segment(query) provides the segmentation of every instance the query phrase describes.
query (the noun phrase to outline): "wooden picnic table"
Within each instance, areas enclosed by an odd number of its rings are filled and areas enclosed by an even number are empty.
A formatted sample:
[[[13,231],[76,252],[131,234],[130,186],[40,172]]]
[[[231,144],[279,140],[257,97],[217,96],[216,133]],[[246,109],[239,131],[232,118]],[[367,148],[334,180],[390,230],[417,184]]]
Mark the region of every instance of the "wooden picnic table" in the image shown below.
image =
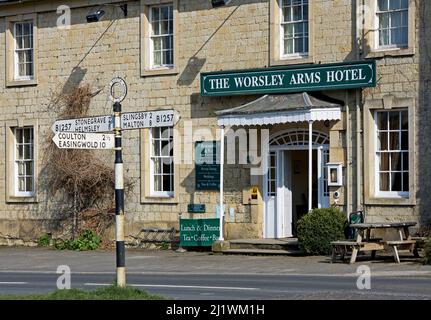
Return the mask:
[[[384,250],[388,247],[391,247],[393,251],[395,261],[400,263],[398,250],[408,250],[414,254],[416,258],[418,255],[415,245],[417,241],[412,240],[409,229],[417,224],[416,222],[397,222],[393,223],[365,223],[351,224],[350,227],[356,229],[356,240],[352,241],[342,241],[334,242],[332,245],[346,248],[351,246],[352,252],[350,263],[354,263],[356,260],[358,252],[363,252],[367,251],[372,253],[372,258],[375,258],[377,251]],[[372,230],[377,230],[381,229],[393,229],[397,231],[398,239],[385,241],[382,239],[376,238],[372,238]],[[333,261],[335,258],[333,250]]]

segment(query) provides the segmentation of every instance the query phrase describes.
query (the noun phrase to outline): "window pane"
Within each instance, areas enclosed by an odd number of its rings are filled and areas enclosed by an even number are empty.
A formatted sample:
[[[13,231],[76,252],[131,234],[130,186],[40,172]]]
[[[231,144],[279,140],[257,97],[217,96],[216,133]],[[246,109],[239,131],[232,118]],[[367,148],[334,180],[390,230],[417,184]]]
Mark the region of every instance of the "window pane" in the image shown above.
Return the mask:
[[[400,134],[397,132],[390,132],[390,136],[389,145],[390,150],[400,150],[400,143],[399,138],[400,140]]]
[[[160,26],[158,21],[154,21],[156,22],[152,22],[151,27],[152,25],[152,35],[159,35],[160,33]]]
[[[402,16],[401,12],[397,11],[392,13],[391,14],[391,26],[392,28],[397,27],[401,27],[402,25]]]
[[[154,174],[160,174],[162,173],[161,158],[156,158],[154,159],[153,160],[153,166]]]
[[[153,154],[151,155],[155,156],[159,156],[161,152],[160,149],[160,141],[158,140],[153,140]]]
[[[391,156],[391,171],[402,171],[402,166],[401,153],[392,153]]]
[[[30,145],[25,145],[24,148],[24,156],[26,160],[31,160],[33,158],[32,153],[32,146]]]
[[[390,191],[389,188],[389,174],[387,173],[381,173],[380,176],[380,191]]]
[[[392,173],[391,181],[392,185],[391,187],[391,191],[402,191],[402,174],[400,173]]]
[[[162,180],[161,175],[154,175],[154,191],[163,191],[162,188]]]
[[[16,54],[18,54],[18,63],[22,64],[26,62],[25,57],[26,59],[25,52],[26,51],[20,51]]]
[[[24,133],[24,137],[23,142],[26,143],[30,143],[34,142],[32,140],[32,129],[25,129],[21,131]]]
[[[166,21],[162,21],[160,24],[160,34],[169,34],[169,23],[166,19]]]
[[[388,0],[378,0],[378,9],[381,11],[387,10],[388,8]]]
[[[409,154],[408,152],[404,152],[403,155],[403,171],[408,171],[409,169]]]
[[[379,44],[380,46],[384,46],[389,45],[389,30],[385,29],[384,29],[379,32]]]
[[[389,114],[390,130],[399,130],[400,128],[400,113],[398,112],[390,112]]]
[[[28,161],[25,163],[25,167],[26,173],[24,174],[32,176],[33,174],[33,161]]]
[[[161,176],[163,177],[163,191],[170,192],[168,191],[172,191],[170,182],[171,178],[170,180],[170,175],[165,175]]]
[[[24,191],[29,192],[35,191],[33,189],[33,178],[31,177],[26,177],[26,190]]]
[[[155,38],[153,38],[153,46],[155,51],[161,50],[161,45],[162,39],[159,37]]]
[[[380,14],[379,17],[380,29],[386,29],[390,27],[389,22],[389,14]]]
[[[17,149],[18,149],[17,159],[21,159],[20,160],[24,158],[24,146],[22,145],[18,145]]]
[[[378,129],[381,130],[387,130],[388,126],[388,116],[387,112],[379,112],[378,114],[377,112],[378,118]]]
[[[388,133],[386,132],[382,132],[378,134],[378,150],[382,150],[383,151],[388,150]]]
[[[153,56],[154,61],[154,65],[159,66],[162,64],[161,53],[162,55],[161,51],[154,51],[154,58]]]
[[[404,192],[408,192],[409,190],[409,175],[408,173],[404,173],[403,176],[403,190]]]
[[[170,6],[163,6],[161,9],[161,20],[168,20],[169,18],[169,10]]]
[[[390,158],[388,153],[383,153],[381,154],[380,155],[380,171],[389,171],[389,158]]]
[[[409,149],[408,132],[409,131],[403,131],[401,134],[401,149],[403,150],[407,150]]]
[[[32,33],[32,29],[31,31],[32,25],[32,23],[25,23],[23,26],[23,35],[31,35]]]
[[[160,20],[159,11],[159,7],[154,7],[152,8],[151,9],[151,21],[156,21]]]
[[[26,191],[25,188],[25,178],[23,177],[19,177],[18,180],[18,189],[20,192],[24,192]]]
[[[21,175],[25,175],[25,164],[23,162],[19,162],[18,165],[18,175],[23,176]]]
[[[401,122],[401,126],[402,124],[401,129],[404,130],[408,130],[408,113],[407,111],[403,111],[402,113],[401,111],[401,117],[402,115]]]

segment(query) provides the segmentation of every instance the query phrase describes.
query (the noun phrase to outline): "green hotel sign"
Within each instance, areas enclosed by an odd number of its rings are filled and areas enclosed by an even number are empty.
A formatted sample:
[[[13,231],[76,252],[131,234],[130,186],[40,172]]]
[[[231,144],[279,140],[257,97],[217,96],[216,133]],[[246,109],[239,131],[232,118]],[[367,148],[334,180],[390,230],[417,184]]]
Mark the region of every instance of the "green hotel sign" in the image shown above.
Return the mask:
[[[296,67],[271,68],[248,70],[204,73],[201,74],[201,96],[224,96],[237,95],[260,94],[282,93],[308,91],[350,89],[355,88],[372,87],[376,87],[376,65],[375,61],[358,62],[320,65],[309,65]]]
[[[220,234],[219,227],[220,219],[180,219],[180,244],[182,247],[203,246],[212,246],[214,241],[218,240]]]

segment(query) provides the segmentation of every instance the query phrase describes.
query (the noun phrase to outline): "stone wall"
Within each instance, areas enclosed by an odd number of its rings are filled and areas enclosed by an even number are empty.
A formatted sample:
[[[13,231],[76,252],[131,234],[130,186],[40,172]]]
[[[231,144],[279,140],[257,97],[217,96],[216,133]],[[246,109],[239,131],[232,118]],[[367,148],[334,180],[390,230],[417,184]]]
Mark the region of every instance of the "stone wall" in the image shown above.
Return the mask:
[[[60,92],[72,83],[90,84],[94,91],[103,90],[91,100],[90,115],[110,114],[112,106],[107,97],[106,86],[114,76],[122,76],[128,82],[129,92],[123,106],[124,112],[173,108],[182,115],[177,130],[184,132],[185,125],[193,124],[194,132],[201,128],[209,130],[205,135],[218,139],[218,129],[214,111],[240,105],[253,100],[255,96],[212,98],[200,97],[199,74],[203,72],[236,69],[262,68],[269,65],[269,1],[257,0],[237,0],[235,5],[213,9],[209,1],[181,0],[179,4],[178,57],[178,75],[140,77],[140,2],[128,2],[128,18],[109,9],[101,22],[88,24],[85,17],[93,7],[72,8],[72,27],[68,30],[59,30],[55,27],[58,16],[53,10],[38,12],[39,65],[37,86],[5,88],[5,72],[0,72],[0,140],[6,141],[4,123],[21,118],[39,120],[39,141],[40,155],[50,135],[50,127],[56,118],[50,107],[53,102],[53,94]],[[207,214],[203,217],[214,217],[218,200],[218,192],[194,192],[194,164],[186,163],[179,166],[180,185],[177,204],[142,204],[140,182],[126,197],[127,234],[135,234],[144,226],[177,227],[179,213],[188,218],[187,205],[192,201],[207,204]],[[380,99],[389,93],[401,97],[418,97],[418,91],[422,94],[419,104],[421,116],[417,118],[418,145],[428,145],[429,132],[421,129],[430,117],[425,95],[429,90],[429,73],[419,75],[420,63],[427,63],[419,53],[425,50],[418,35],[417,46],[421,48],[415,56],[389,57],[378,60],[378,88],[363,91],[362,103],[369,99]],[[315,0],[314,5],[315,34],[313,42],[315,63],[330,63],[356,60],[354,23],[352,19],[353,2],[346,0]],[[34,204],[6,203],[5,192],[5,157],[1,156],[0,161],[0,234],[19,238],[35,238],[49,229],[49,220],[55,211],[62,207],[62,200],[49,197],[43,188],[39,188],[39,202]],[[261,237],[261,226],[252,226],[251,222],[261,224],[262,206],[251,207],[242,204],[243,190],[250,186],[249,169],[235,166],[225,166],[226,207],[236,210],[233,221],[228,217],[229,226],[226,231],[235,237]],[[124,154],[125,172],[129,179],[141,180],[140,144],[141,133],[135,130],[124,132]],[[349,117],[351,141],[343,146],[351,150],[351,184],[347,196],[353,210],[356,199],[356,156],[354,91],[348,91],[351,112]],[[365,208],[370,220],[417,219],[421,211],[414,207],[393,208],[370,206]],[[5,70],[5,18],[0,15],[0,70]],[[415,176],[425,186],[429,186],[429,170],[423,164]],[[191,143],[203,137],[199,132],[192,140],[184,142],[181,154],[189,157]],[[428,207],[427,200],[422,200],[425,189],[418,188],[418,203]],[[113,165],[113,154],[106,150],[100,156]],[[8,7],[11,12],[21,10],[25,3]],[[420,87],[419,76],[428,81],[428,88]],[[346,136],[347,124],[343,123],[337,130]],[[344,100],[345,93],[325,93]],[[41,157],[38,162],[40,172],[47,165]],[[428,159],[429,155],[420,150],[420,161]],[[0,145],[0,154],[5,155],[5,143]],[[342,162],[348,158],[346,150]],[[55,1],[50,6],[55,9]]]

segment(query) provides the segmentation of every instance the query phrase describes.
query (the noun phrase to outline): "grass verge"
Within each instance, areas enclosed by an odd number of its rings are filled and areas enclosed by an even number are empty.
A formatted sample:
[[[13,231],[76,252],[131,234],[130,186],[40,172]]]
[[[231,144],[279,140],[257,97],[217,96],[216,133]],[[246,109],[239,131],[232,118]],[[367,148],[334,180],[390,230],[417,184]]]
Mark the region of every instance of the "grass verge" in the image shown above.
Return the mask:
[[[51,293],[45,294],[12,295],[0,295],[0,300],[164,300],[164,297],[155,295],[151,295],[144,291],[130,287],[121,288],[113,285],[92,290],[90,291],[78,289],[62,290],[58,290]]]

